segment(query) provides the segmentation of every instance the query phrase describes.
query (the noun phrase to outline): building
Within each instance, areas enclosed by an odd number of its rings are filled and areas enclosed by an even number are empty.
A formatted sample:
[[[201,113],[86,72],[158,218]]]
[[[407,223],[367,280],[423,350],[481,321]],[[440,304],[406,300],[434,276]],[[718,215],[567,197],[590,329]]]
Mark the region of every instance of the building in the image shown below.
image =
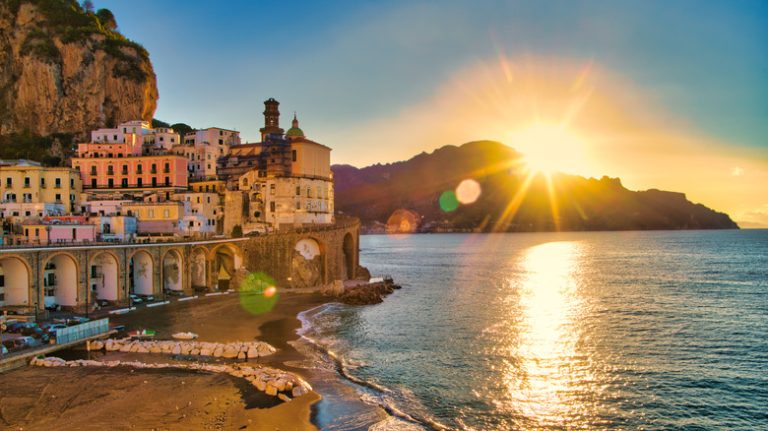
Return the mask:
[[[202,129],[187,133],[184,137],[184,144],[193,146],[205,143],[209,144],[217,151],[219,156],[227,155],[229,147],[241,144],[241,139],[238,131],[231,130],[214,127]]]
[[[218,170],[219,179],[225,182],[224,210],[226,215],[224,230],[225,235],[239,225],[245,233],[297,227],[305,225],[334,223],[333,180],[330,165],[330,148],[306,138],[295,113],[291,128],[284,134],[279,124],[279,102],[270,98],[265,103],[264,118],[265,124],[261,131],[262,142],[231,147],[229,154],[219,159]]]
[[[188,205],[183,202],[175,201],[153,202],[135,202],[129,202],[122,205],[122,209],[125,215],[137,218],[137,237],[177,236],[188,235],[189,230],[184,228],[183,223],[185,217],[189,212]]]
[[[52,215],[79,214],[82,185],[80,176],[76,170],[64,167],[43,167],[38,163],[26,161],[21,161],[15,164],[0,166],[0,217],[12,217],[22,219],[26,217],[43,217]]]
[[[68,243],[89,243],[97,241],[97,235],[96,226],[89,222],[85,216],[58,216],[56,217],[44,217],[41,219],[31,219],[21,222],[19,228],[13,236],[12,240],[13,244],[20,245],[20,244],[41,245]]]
[[[141,197],[148,193],[159,193],[169,195],[174,192],[186,190],[188,184],[187,161],[184,157],[172,154],[143,156],[136,155],[135,144],[126,143],[113,145],[111,149],[101,144],[89,144],[78,145],[78,157],[72,159],[72,167],[79,172],[82,179],[83,188],[90,196],[97,195],[130,195],[136,197]],[[126,147],[133,145],[132,150]]]
[[[191,191],[189,192],[176,194],[175,199],[185,203],[188,211],[184,217],[183,226],[183,230],[190,236],[197,237],[214,235],[223,233],[223,229],[224,209],[222,195],[216,192],[197,192]]]

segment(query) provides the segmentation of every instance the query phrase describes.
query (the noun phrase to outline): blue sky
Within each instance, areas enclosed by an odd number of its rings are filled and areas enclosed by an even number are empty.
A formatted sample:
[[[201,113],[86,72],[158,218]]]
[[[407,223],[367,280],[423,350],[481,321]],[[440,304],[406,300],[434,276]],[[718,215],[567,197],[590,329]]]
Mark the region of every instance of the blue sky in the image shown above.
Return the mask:
[[[657,188],[687,192],[689,199],[729,212],[735,219],[768,226],[768,100],[768,2],[758,0],[654,1],[650,0],[550,1],[301,1],[95,0],[95,5],[113,10],[122,33],[147,47],[157,75],[160,99],[155,117],[168,122],[184,122],[198,128],[213,126],[238,129],[246,140],[257,142],[265,98],[274,97],[281,101],[282,125],[287,128],[293,111],[297,111],[307,136],[333,148],[332,162],[361,166],[407,159],[420,152],[472,140],[495,139],[523,150],[560,154],[536,141],[515,142],[514,136],[528,136],[526,126],[540,120],[558,122],[574,113],[569,142],[580,143],[579,162],[562,169],[587,176],[616,175],[631,189]]]
[[[646,90],[668,112],[707,135],[737,145],[768,151],[768,1],[510,1],[457,1],[317,2],[96,0],[96,7],[108,7],[115,13],[121,32],[148,48],[158,77],[160,99],[156,117],[170,122],[183,121],[195,127],[216,126],[240,129],[246,138],[256,140],[261,122],[262,100],[272,96],[281,101],[284,114],[297,110],[308,134],[321,141],[342,135],[338,131],[401,111],[431,95],[440,84],[469,63],[495,57],[500,50],[511,56],[530,54],[593,61]],[[337,162],[364,163],[346,148],[365,144],[351,137],[343,142],[332,142]],[[406,155],[392,154],[393,161]]]

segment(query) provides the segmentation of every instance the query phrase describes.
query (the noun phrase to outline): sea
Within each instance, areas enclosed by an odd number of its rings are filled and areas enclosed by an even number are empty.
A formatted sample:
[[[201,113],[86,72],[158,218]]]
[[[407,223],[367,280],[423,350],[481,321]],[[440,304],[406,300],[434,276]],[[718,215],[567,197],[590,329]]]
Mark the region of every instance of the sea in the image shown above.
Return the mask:
[[[302,336],[353,390],[349,394],[386,410],[388,417],[370,426],[371,430],[768,430],[768,230],[729,230],[725,231],[672,231],[491,234],[377,235],[360,237],[361,261],[375,276],[391,275],[402,288],[374,306],[325,305],[302,313]],[[317,422],[325,430],[344,430],[356,428],[320,414]]]

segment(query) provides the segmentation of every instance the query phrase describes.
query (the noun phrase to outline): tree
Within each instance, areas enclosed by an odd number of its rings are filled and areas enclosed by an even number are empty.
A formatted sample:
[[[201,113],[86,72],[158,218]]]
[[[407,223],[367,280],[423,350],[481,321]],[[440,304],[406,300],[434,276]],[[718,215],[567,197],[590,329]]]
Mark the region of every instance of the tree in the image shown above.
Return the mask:
[[[231,237],[235,238],[239,238],[243,236],[243,234],[242,227],[239,225],[235,225],[232,230]]]
[[[104,29],[111,31],[117,31],[117,24],[116,19],[113,14],[109,9],[103,8],[97,11],[96,15],[101,24]]]
[[[94,11],[94,5],[92,1],[90,0],[85,0],[82,2],[82,6],[85,11],[89,13],[93,13]]]
[[[151,127],[154,128],[170,128],[171,126],[167,123],[163,121],[156,119],[153,118],[151,123]]]
[[[183,123],[176,123],[172,125],[171,126],[171,127],[174,131],[180,135],[182,142],[185,134],[194,131],[195,129],[188,125]]]

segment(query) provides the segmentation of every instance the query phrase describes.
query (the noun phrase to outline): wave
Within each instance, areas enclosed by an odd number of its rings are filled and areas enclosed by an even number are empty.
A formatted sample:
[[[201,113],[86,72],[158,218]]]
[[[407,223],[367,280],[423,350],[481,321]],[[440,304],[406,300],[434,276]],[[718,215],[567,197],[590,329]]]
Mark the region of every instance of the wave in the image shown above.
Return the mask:
[[[405,431],[424,430],[443,431],[452,429],[434,419],[427,413],[421,413],[414,411],[407,411],[398,405],[397,399],[407,400],[409,405],[420,405],[419,401],[407,391],[391,389],[374,381],[354,375],[351,371],[366,364],[351,360],[332,347],[337,344],[337,338],[318,335],[336,331],[334,325],[321,322],[320,317],[328,313],[332,313],[348,306],[338,303],[328,303],[299,313],[297,317],[301,322],[301,326],[297,331],[301,341],[305,342],[319,353],[319,358],[324,360],[342,378],[356,386],[361,400],[367,404],[381,407],[390,417],[368,428],[373,431]],[[328,369],[321,365],[320,368]]]

